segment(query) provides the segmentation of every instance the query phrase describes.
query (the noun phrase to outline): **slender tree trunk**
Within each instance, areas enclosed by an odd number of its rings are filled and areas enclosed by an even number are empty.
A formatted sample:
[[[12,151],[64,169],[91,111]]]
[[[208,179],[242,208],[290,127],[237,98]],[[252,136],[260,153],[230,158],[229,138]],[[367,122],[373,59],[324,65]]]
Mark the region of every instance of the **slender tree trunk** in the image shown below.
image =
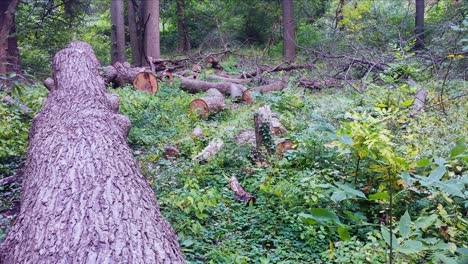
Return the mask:
[[[339,3],[336,12],[336,20],[335,29],[337,28],[341,31],[343,31],[345,29],[344,25],[341,24],[341,22],[343,19],[344,18],[343,13],[343,8],[346,3],[345,0],[339,0]]]
[[[2,0],[0,3],[0,75],[6,75],[7,72],[12,71],[19,72],[19,54],[17,44],[16,32],[15,19],[15,12],[18,4],[18,0]]]
[[[159,0],[148,0],[143,2],[144,10],[143,22],[144,30],[144,36],[143,40],[144,48],[143,58],[142,61],[143,65],[149,65],[148,57],[151,57],[153,59],[160,59],[160,46],[159,23]]]
[[[293,0],[282,0],[282,7],[283,29],[283,60],[290,62],[295,62],[295,34],[294,11],[294,7]]]
[[[112,0],[111,3],[111,64],[114,64],[116,62],[126,62],[125,49],[125,36],[124,13],[124,4],[123,0]]]
[[[136,0],[127,0],[127,4],[128,8],[127,10],[128,14],[128,23],[130,39],[131,50],[132,58],[132,65],[137,66],[141,66],[141,39],[139,33],[137,19],[138,18],[136,10],[140,10],[137,5]]]
[[[176,0],[176,7],[177,23],[178,39],[178,43],[177,52],[180,54],[187,53],[185,52],[190,52],[191,48],[188,30],[186,22],[185,9],[185,1],[183,0]]]
[[[416,42],[414,46],[414,50],[419,50],[424,48],[424,9],[425,3],[424,5],[424,0],[415,0],[416,5],[415,20],[415,30]]]
[[[21,196],[21,208],[14,225],[0,246],[0,263],[184,263],[176,236],[167,222],[163,219],[151,187],[140,172],[127,143],[127,134],[131,124],[126,116],[117,114],[118,98],[105,92],[106,86],[97,69],[100,65],[89,45],[83,42],[75,42],[57,53],[53,61],[54,83],[43,107],[33,120],[29,135],[29,143]]]

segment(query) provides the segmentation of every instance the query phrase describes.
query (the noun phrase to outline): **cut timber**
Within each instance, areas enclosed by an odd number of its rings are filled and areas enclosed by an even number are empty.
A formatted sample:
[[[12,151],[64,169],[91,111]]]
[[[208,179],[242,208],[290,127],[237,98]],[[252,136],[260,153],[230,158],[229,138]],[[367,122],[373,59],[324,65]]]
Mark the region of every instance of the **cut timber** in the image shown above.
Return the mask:
[[[190,93],[196,93],[205,92],[210,89],[216,89],[224,95],[230,96],[234,98],[240,97],[243,98],[243,92],[247,90],[244,86],[238,84],[223,82],[216,83],[191,79],[180,76],[181,82],[180,88]]]
[[[284,139],[277,142],[276,147],[276,155],[280,158],[284,157],[283,156],[283,153],[289,150],[291,150],[295,149],[294,143],[290,140],[286,139]]]
[[[234,192],[234,199],[240,201],[242,201],[246,203],[249,203],[250,201],[255,202],[255,197],[249,193],[244,190],[240,184],[238,180],[235,176],[232,176],[229,181],[229,185],[230,189]]]
[[[224,109],[226,105],[225,100],[223,97],[217,96],[212,96],[210,97],[204,97],[193,100],[189,105],[189,109],[197,112],[199,117],[202,118],[214,113],[220,112]]]
[[[280,80],[273,82],[270,84],[255,87],[251,88],[251,91],[254,91],[264,93],[268,93],[276,91],[280,91],[286,88],[287,84],[287,82]]]
[[[208,146],[204,148],[201,152],[194,157],[193,160],[207,160],[221,150],[221,149],[224,144],[224,143],[222,140],[218,139],[214,139],[209,142]]]
[[[128,62],[120,63],[122,62],[117,62],[112,65],[104,68],[102,74],[101,74],[107,83],[113,83],[115,87],[119,87],[128,84],[133,84],[133,81],[138,74],[145,71],[147,69],[138,67],[132,67]]]
[[[139,72],[135,77],[133,81],[133,85],[136,90],[144,91],[152,94],[156,93],[158,89],[158,85],[157,80],[155,76],[152,72]]]
[[[251,79],[246,79],[232,78],[215,75],[208,75],[205,77],[209,80],[211,80],[225,82],[238,84],[245,85],[251,82]]]
[[[260,107],[258,111],[259,116],[260,120],[261,123],[265,123],[269,124],[270,128],[270,132],[271,131],[276,135],[282,134],[282,133],[286,132],[286,129],[284,128],[275,114],[273,114],[269,106],[267,104],[266,106]]]
[[[211,88],[212,89],[208,89],[206,93],[208,94],[206,95],[212,96],[223,97],[223,95],[219,90]]]
[[[167,160],[170,159],[177,159],[179,154],[179,151],[177,147],[172,145],[167,145],[166,147],[165,145],[163,152],[162,157]]]
[[[46,101],[41,110],[33,119],[30,131],[26,163],[23,169],[23,181],[20,211],[11,229],[0,246],[0,263],[184,263],[176,235],[161,214],[152,188],[140,171],[127,143],[127,134],[130,127],[129,118],[115,113],[117,98],[106,94],[106,86],[97,69],[99,64],[90,46],[83,42],[75,42],[55,55],[53,62],[55,89],[49,93]]]

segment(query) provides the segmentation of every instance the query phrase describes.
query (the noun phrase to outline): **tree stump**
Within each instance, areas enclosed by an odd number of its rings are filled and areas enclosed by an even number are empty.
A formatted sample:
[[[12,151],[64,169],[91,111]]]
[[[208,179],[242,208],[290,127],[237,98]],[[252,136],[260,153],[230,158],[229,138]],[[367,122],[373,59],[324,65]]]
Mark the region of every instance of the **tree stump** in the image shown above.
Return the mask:
[[[106,86],[97,69],[99,64],[90,46],[83,42],[75,42],[56,54],[53,63],[55,88],[51,90],[43,107],[33,120],[29,135],[29,144],[23,182],[20,211],[14,225],[0,247],[0,263],[184,263],[175,234],[169,225],[163,218],[151,187],[139,171],[126,140],[130,125],[129,118],[116,113],[118,106],[118,98],[105,93]]]

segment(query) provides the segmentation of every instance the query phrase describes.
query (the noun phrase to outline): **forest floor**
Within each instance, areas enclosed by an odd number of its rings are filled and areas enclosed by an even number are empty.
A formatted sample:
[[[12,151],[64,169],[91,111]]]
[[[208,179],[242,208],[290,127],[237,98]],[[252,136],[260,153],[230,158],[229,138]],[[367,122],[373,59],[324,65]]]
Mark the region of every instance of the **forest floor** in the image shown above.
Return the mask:
[[[299,78],[291,77],[285,90],[269,93],[252,93],[253,104],[238,103],[228,99],[224,110],[202,119],[188,109],[189,102],[201,95],[189,94],[179,89],[180,82],[176,77],[173,84],[162,83],[154,96],[125,86],[111,91],[120,97],[120,112],[130,118],[132,125],[129,136],[129,143],[144,175],[153,187],[163,214],[177,232],[182,250],[189,263],[388,263],[388,227],[392,222],[397,241],[395,248],[398,263],[418,259],[423,261],[461,258],[467,241],[466,200],[466,151],[463,140],[466,135],[468,103],[463,99],[467,82],[455,80],[447,86],[440,101],[440,83],[423,83],[429,94],[425,109],[412,118],[409,114],[414,104],[414,96],[421,84],[413,85],[401,82],[394,86],[370,84],[360,92],[347,85],[312,90],[298,87]],[[271,140],[288,139],[293,143],[292,148],[279,155],[263,150],[264,159],[260,162],[253,153],[254,145],[235,141],[240,132],[254,129],[254,114],[264,105],[269,106],[286,130]],[[5,129],[22,136],[2,147],[18,146],[13,154],[24,153],[29,120],[9,106],[1,105],[0,109],[11,117]],[[12,209],[18,200],[20,184],[1,186],[0,237],[4,235],[16,211]],[[47,92],[42,86],[22,87],[17,98],[37,112]],[[439,166],[444,166],[441,184],[434,187],[416,185],[412,179],[432,173]],[[237,177],[241,186],[256,199],[247,203],[235,199],[228,185],[232,176]],[[223,141],[223,145],[219,152],[204,161],[194,158],[213,140]],[[388,163],[402,159],[399,172],[387,181],[383,170]],[[21,165],[21,157],[3,161],[1,173],[5,175]],[[178,148],[177,158],[164,158],[164,150],[169,144]],[[453,188],[453,179],[462,180],[461,189]],[[394,194],[387,191],[388,181],[395,185]],[[204,70],[198,77],[202,80],[213,70]],[[393,218],[387,214],[389,206],[393,207]],[[202,136],[192,134],[195,128],[202,132]],[[411,171],[406,178],[400,172]],[[389,204],[389,194],[393,199],[393,205]],[[430,243],[420,241],[431,239]]]

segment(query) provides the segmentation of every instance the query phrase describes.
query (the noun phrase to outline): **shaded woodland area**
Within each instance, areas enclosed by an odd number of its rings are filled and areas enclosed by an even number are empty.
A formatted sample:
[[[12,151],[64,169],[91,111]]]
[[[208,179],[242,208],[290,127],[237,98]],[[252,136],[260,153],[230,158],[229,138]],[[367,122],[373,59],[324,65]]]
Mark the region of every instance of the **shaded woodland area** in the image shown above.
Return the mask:
[[[467,151],[465,142],[467,126],[468,2],[455,0],[331,0],[232,1],[142,0],[6,0],[0,2],[0,263],[465,263],[468,259]]]

